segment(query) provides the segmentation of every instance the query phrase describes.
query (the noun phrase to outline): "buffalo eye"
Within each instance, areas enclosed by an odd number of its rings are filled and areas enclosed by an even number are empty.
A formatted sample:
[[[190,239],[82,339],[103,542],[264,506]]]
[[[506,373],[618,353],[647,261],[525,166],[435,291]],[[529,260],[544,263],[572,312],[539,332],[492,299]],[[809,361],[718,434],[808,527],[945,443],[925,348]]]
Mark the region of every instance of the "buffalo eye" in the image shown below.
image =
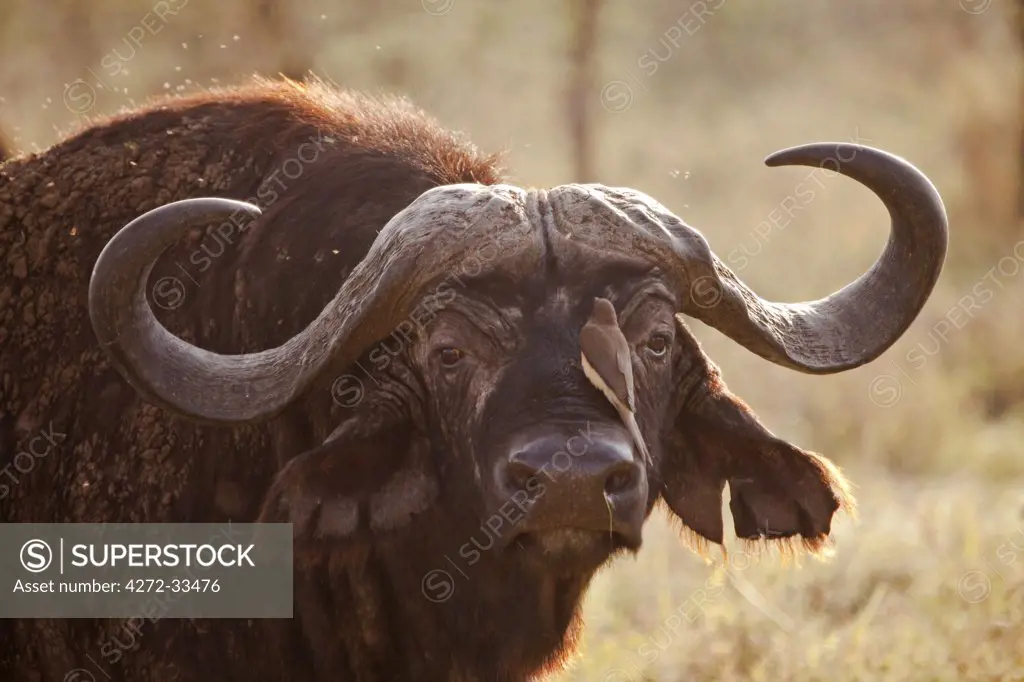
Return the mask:
[[[464,356],[463,351],[457,348],[451,347],[445,347],[439,350],[439,354],[442,365],[446,367],[454,367]]]
[[[669,344],[668,339],[664,334],[656,334],[646,341],[646,348],[650,353],[656,357],[661,357],[665,355],[668,349]]]

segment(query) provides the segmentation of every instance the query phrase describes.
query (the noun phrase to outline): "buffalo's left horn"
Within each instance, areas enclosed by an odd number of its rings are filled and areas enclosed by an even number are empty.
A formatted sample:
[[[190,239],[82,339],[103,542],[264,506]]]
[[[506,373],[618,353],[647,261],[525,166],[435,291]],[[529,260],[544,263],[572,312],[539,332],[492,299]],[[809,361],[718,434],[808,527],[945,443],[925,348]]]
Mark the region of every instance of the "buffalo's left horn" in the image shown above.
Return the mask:
[[[568,192],[563,200],[579,216],[581,190],[587,194],[584,222],[603,226],[591,243],[636,254],[658,263],[680,293],[682,312],[697,318],[768,360],[804,372],[821,374],[839,372],[870,362],[892,345],[916,318],[931,292],[942,269],[948,241],[947,217],[941,198],[929,179],[906,160],[871,147],[842,143],[815,143],[782,150],[765,159],[768,166],[801,165],[827,167],[860,182],[880,197],[891,217],[890,235],[883,253],[868,271],[852,283],[820,300],[801,303],[778,303],[764,300],[746,285],[712,252],[703,236],[650,197],[633,190],[596,185],[568,186],[551,192]]]

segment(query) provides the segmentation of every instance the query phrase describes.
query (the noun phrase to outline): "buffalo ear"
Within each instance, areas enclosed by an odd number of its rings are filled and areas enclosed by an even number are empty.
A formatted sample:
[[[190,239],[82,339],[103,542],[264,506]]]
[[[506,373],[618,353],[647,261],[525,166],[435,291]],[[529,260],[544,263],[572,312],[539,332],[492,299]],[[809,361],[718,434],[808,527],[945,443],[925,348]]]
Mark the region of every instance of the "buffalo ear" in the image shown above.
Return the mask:
[[[823,456],[799,448],[773,435],[742,400],[730,393],[721,380],[718,369],[701,353],[704,377],[691,392],[676,419],[672,447],[666,451],[662,465],[663,499],[671,510],[693,534],[689,538],[697,552],[705,554],[708,541],[723,544],[722,492],[726,483],[730,486],[730,507],[738,539],[780,541],[782,550],[792,550],[798,541],[810,553],[817,553],[827,545],[834,513],[840,508],[853,516],[856,504],[839,469]]]
[[[437,496],[438,482],[428,463],[428,443],[405,420],[379,419],[364,420],[354,416],[337,429],[325,443],[290,460],[277,475],[265,499],[259,520],[263,522],[293,522],[296,546],[316,546],[364,537],[373,532],[391,530],[405,525],[417,514],[426,511]]]

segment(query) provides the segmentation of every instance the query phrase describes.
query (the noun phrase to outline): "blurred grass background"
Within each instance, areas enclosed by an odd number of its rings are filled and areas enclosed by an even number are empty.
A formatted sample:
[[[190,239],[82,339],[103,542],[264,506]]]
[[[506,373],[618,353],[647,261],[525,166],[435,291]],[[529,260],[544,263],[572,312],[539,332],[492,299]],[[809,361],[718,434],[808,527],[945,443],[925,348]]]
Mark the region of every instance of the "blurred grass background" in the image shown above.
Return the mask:
[[[767,169],[760,161],[776,149],[815,140],[857,140],[906,157],[931,177],[943,196],[951,221],[951,244],[944,274],[921,317],[889,352],[866,367],[829,377],[805,376],[768,364],[696,322],[691,325],[730,383],[780,436],[835,459],[853,479],[860,504],[860,523],[838,522],[835,559],[788,567],[772,556],[756,561],[732,543],[727,573],[708,566],[681,546],[675,530],[659,516],[649,524],[640,558],[619,561],[596,580],[584,605],[587,630],[578,654],[558,681],[827,680],[1024,680],[1024,272],[1024,232],[1019,212],[1022,109],[1022,23],[1011,0],[820,0],[814,3],[766,3],[748,0],[481,1],[209,0],[8,0],[0,5],[0,128],[17,151],[39,151],[96,117],[164,95],[238,82],[254,74],[314,72],[345,87],[403,92],[447,125],[464,131],[485,150],[507,148],[514,183],[539,187],[583,180],[630,186],[652,195],[704,233],[714,249],[764,297],[788,301],[815,299],[847,283],[867,268],[883,247],[889,221],[880,203],[851,180],[806,168]],[[590,80],[578,84],[573,105],[574,49],[590,8],[595,9]],[[789,220],[777,207],[805,181],[816,194]],[[582,119],[583,160],[574,131]]]

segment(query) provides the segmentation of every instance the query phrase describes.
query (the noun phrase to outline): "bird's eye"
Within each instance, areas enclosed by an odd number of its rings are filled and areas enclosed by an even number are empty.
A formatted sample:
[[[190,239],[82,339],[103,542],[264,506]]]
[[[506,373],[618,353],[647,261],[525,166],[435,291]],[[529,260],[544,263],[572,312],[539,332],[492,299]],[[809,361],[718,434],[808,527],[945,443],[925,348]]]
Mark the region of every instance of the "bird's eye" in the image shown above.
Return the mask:
[[[647,342],[646,347],[654,356],[659,357],[664,356],[668,349],[669,344],[667,338],[663,335],[659,334],[651,337]]]
[[[463,351],[457,348],[451,347],[447,347],[440,349],[439,354],[441,362],[445,367],[454,367],[464,356]]]

